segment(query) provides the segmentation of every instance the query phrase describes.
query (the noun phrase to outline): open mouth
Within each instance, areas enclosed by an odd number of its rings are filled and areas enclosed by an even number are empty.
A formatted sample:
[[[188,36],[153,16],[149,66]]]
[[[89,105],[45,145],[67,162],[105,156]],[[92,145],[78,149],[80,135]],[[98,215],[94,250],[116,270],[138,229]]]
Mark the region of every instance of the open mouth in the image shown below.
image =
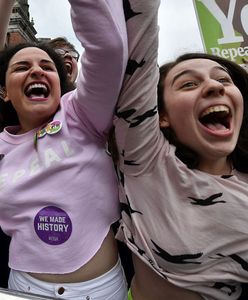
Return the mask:
[[[65,65],[67,73],[70,75],[72,74],[72,64],[68,62],[66,62]]]
[[[47,86],[45,84],[41,83],[33,83],[35,84],[30,84],[25,90],[25,95],[29,98],[33,99],[40,98],[47,98],[49,94],[49,90]]]
[[[218,106],[213,106],[206,109],[201,115],[199,119],[202,125],[213,131],[218,131],[229,130],[231,126],[231,117],[232,117],[230,109],[225,105],[216,105]]]

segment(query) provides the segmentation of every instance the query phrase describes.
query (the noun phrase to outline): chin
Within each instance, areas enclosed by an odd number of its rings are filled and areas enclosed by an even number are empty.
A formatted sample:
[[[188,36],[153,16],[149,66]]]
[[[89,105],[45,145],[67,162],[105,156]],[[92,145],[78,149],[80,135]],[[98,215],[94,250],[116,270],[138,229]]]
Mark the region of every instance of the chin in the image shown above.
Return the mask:
[[[226,148],[222,147],[221,149],[217,149],[213,150],[213,157],[216,157],[216,159],[221,159],[226,158],[233,152],[235,148],[231,147],[232,148],[228,147]]]

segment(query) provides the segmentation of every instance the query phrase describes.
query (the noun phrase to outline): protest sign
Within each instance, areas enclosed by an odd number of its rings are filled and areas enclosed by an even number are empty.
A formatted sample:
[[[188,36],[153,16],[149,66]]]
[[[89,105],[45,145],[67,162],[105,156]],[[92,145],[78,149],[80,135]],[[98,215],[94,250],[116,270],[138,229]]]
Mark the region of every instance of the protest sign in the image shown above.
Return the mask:
[[[217,55],[236,62],[236,63],[241,64],[248,59],[248,0],[193,0],[203,43],[206,53]]]

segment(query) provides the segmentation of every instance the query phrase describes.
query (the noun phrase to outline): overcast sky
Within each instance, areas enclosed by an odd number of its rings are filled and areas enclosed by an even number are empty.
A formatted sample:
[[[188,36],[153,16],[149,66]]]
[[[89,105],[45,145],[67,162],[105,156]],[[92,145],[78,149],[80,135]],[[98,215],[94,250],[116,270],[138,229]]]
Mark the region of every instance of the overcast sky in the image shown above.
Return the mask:
[[[203,51],[203,48],[195,14],[192,0],[161,0],[161,4],[159,14],[160,36],[159,59],[160,64],[173,59],[182,53],[190,51]],[[70,22],[69,3],[67,0],[29,0],[30,10],[30,17],[33,18],[37,32],[36,37],[40,38],[45,37],[53,37],[64,36],[75,45],[80,53],[81,47],[75,36]]]

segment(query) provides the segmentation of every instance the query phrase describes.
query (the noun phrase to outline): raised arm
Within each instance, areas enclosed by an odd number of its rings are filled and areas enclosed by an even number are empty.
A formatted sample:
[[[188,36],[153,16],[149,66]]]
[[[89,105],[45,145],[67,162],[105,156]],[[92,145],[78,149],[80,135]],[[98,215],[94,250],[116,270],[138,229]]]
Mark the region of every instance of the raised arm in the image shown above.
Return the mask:
[[[109,129],[112,125],[114,109],[117,101],[123,79],[126,66],[128,53],[127,44],[126,25],[124,16],[122,0],[68,0],[71,4],[71,10],[72,22],[75,33],[85,50],[81,59],[81,67],[77,84],[77,88],[75,91],[77,102],[78,103],[82,120],[88,120],[100,135],[106,135]]]
[[[124,0],[125,6],[125,13],[127,21],[128,40],[129,48],[129,60],[122,91],[117,106],[117,115],[115,119],[115,132],[117,144],[119,151],[119,161],[121,170],[130,174],[136,175],[143,171],[150,166],[161,144],[157,107],[157,85],[159,72],[157,63],[158,41],[158,26],[157,21],[158,11],[160,0]]]
[[[8,27],[9,22],[11,13],[15,0],[0,0],[0,48],[1,50],[4,46],[5,41]]]

